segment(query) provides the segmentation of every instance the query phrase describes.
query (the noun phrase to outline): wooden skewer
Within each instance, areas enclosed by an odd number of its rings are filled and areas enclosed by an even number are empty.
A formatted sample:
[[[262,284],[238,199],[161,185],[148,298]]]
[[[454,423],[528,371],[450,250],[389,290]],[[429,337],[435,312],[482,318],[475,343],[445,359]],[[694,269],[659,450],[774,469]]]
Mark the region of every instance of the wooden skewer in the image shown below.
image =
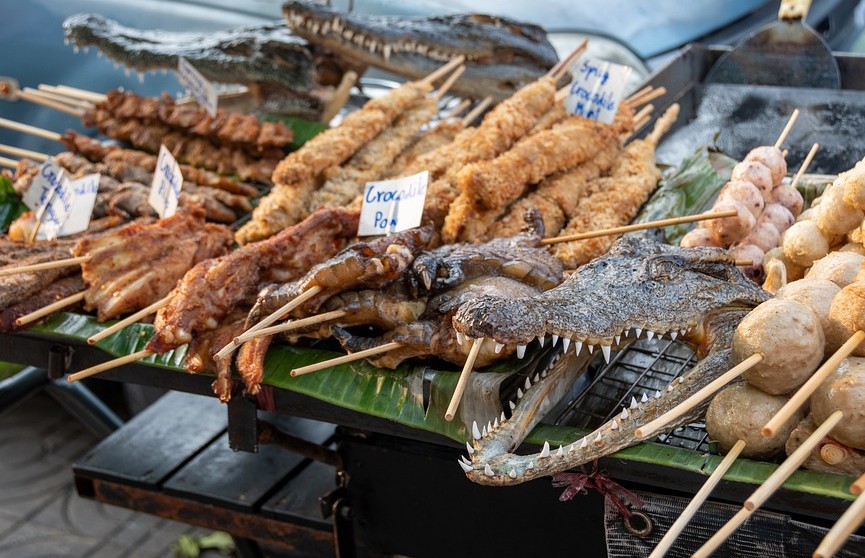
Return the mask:
[[[85,290],[59,300],[35,311],[18,318],[15,322],[16,326],[23,326],[40,319],[64,308],[77,303],[84,299],[87,290]]]
[[[88,344],[93,345],[99,341],[150,315],[155,313],[169,303],[172,297],[171,294],[158,301],[118,322],[87,339]]]
[[[47,99],[52,100],[68,105],[86,110],[93,109],[93,103],[73,98],[56,93],[28,87],[24,87],[23,92],[39,96]]]
[[[789,154],[789,150],[785,149],[782,152],[782,157],[786,159],[786,158]]]
[[[457,117],[461,113],[468,108],[471,104],[471,99],[462,99],[460,103],[455,106],[443,117],[444,119]]]
[[[340,82],[334,91],[330,99],[322,113],[320,120],[323,123],[328,123],[336,116],[346,103],[350,97],[351,90],[358,78],[358,74],[353,71],[348,71],[344,73]]]
[[[662,558],[669,550],[675,541],[723,477],[745,447],[746,441],[739,439],[716,468],[679,517],[673,524],[657,546],[648,558]]]
[[[27,158],[38,161],[46,161],[50,156],[46,154],[3,144],[0,144],[0,153],[6,153],[20,157]]]
[[[458,408],[467,385],[472,369],[480,351],[485,338],[477,338],[474,341],[458,380],[455,390],[445,414],[446,421],[452,421]]]
[[[752,260],[735,260],[733,264],[739,267],[749,267],[754,266],[756,262]]]
[[[642,96],[647,94],[653,90],[653,85],[648,85],[643,88],[629,96],[623,101],[625,104],[632,105],[638,99]]]
[[[774,145],[775,149],[780,148],[793,126],[799,114],[799,109],[795,109],[792,114],[790,118],[782,131]]]
[[[651,117],[647,116],[645,117],[634,121],[634,131],[635,131],[634,135],[643,128],[651,122]]]
[[[71,383],[120,366],[134,362],[152,355],[152,351],[145,349],[135,353],[111,360],[84,370],[71,374],[67,377],[67,381]]]
[[[716,212],[707,212],[695,215],[672,218],[612,228],[565,236],[546,238],[539,243],[542,245],[548,245],[604,236],[620,234],[628,232],[685,223],[714,219],[730,217],[739,214],[734,210]]]
[[[643,426],[635,429],[635,436],[640,440],[648,438],[666,425],[682,416],[711,396],[720,389],[762,360],[763,354],[754,354],[711,382],[681,403]]]
[[[56,92],[66,95],[70,97],[90,101],[95,103],[99,103],[107,100],[107,95],[73,87],[64,85],[57,85],[55,88]]]
[[[465,71],[465,66],[461,65],[445,80],[435,93],[434,98],[438,103],[447,92],[461,76]]]
[[[289,373],[293,377],[310,373],[335,366],[364,359],[369,356],[372,356],[397,349],[404,345],[400,342],[390,342],[379,346],[314,364],[294,369]]]
[[[667,90],[663,87],[659,87],[644,94],[639,96],[635,95],[625,101],[627,105],[635,109],[637,106],[645,104],[666,94]]]
[[[654,105],[650,104],[647,104],[634,115],[634,121],[638,121],[643,120],[649,117],[654,110]]]
[[[743,523],[752,515],[754,511],[764,503],[807,458],[810,453],[843,417],[842,411],[836,411],[804,441],[802,445],[793,452],[746,501],[743,508],[700,548],[694,553],[692,558],[707,558]]]
[[[10,158],[0,156],[0,166],[4,166],[12,169],[16,169],[18,165],[18,161]]]
[[[20,123],[3,118],[0,118],[0,127],[6,128],[55,141],[61,141],[62,137],[61,134],[40,128]]]
[[[257,338],[276,334],[306,327],[327,321],[342,318],[350,313],[344,310],[334,310],[317,315],[301,319],[289,321],[275,326],[268,327],[254,331],[249,331],[245,332],[236,338],[241,343]]]
[[[545,76],[557,81],[568,71],[571,64],[587,49],[588,40],[584,39],[568,56],[561,60],[552,67]]]
[[[275,312],[250,328],[244,333],[248,334],[265,328],[271,325],[280,319],[285,315],[317,294],[322,290],[322,287],[316,285],[309,288],[286,304]],[[242,342],[236,337],[218,352],[214,356],[215,359],[222,359],[232,354],[233,352]]]
[[[418,82],[422,84],[431,84],[446,75],[465,62],[465,58],[463,55],[459,55],[448,62]]]
[[[865,520],[865,497],[859,496],[848,508],[826,535],[813,554],[813,558],[830,558],[838,552],[847,540],[858,528]]]
[[[851,494],[858,495],[865,491],[865,474],[864,474],[851,484],[850,489]]]
[[[571,85],[568,84],[558,90],[555,95],[555,102],[558,103],[564,101],[569,93]]]
[[[71,107],[68,105],[39,96],[27,93],[23,91],[19,91],[16,96],[23,100],[62,112],[66,114],[80,118],[84,113],[83,109]]]
[[[23,273],[71,266],[85,263],[92,258],[89,254],[84,256],[76,257],[22,266],[0,269],[0,277]]]
[[[806,171],[808,167],[812,161],[819,147],[819,143],[814,143],[811,148],[802,164],[791,182],[791,187],[795,188],[802,177]]]
[[[49,206],[52,202],[58,191],[57,189],[52,189],[47,199],[38,209],[35,213],[35,224],[28,237],[26,243],[30,247],[36,238],[46,211]]]
[[[761,430],[761,436],[766,437],[772,437],[807,400],[819,386],[840,364],[865,338],[865,332],[860,330],[856,332],[821,366],[815,372],[766,424]]]
[[[468,126],[470,124],[478,117],[492,104],[493,100],[491,96],[487,96],[481,101],[464,117],[462,121],[464,126]]]

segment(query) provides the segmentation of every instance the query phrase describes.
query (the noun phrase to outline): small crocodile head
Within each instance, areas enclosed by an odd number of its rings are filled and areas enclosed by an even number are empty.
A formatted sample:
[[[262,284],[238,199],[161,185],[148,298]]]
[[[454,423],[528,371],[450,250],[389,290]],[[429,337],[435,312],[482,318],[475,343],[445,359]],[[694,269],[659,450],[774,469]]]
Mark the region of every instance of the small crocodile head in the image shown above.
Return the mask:
[[[624,338],[637,339],[644,333],[649,339],[667,334],[674,338],[697,328],[707,315],[720,308],[753,307],[768,298],[766,292],[746,278],[735,266],[733,260],[718,248],[683,248],[661,244],[648,240],[627,238],[618,241],[608,254],[581,267],[559,286],[530,299],[504,299],[487,295],[461,307],[453,319],[455,330],[472,338],[489,337],[502,344],[527,344],[537,337],[543,341],[551,335],[554,345],[561,338],[567,348],[573,342],[578,352],[585,346],[591,350],[599,344],[607,357],[612,346],[620,345]]]
[[[467,61],[465,73],[452,88],[453,93],[476,98],[491,95],[500,99],[506,98],[523,85],[537,79],[556,63],[557,55],[542,28],[508,19],[486,15],[468,14],[430,17],[378,16],[342,12],[321,4],[304,1],[291,1],[283,4],[283,12],[292,31],[302,37],[333,52],[342,59],[350,60],[359,66],[371,66],[416,79],[426,75],[458,55],[464,55]]]

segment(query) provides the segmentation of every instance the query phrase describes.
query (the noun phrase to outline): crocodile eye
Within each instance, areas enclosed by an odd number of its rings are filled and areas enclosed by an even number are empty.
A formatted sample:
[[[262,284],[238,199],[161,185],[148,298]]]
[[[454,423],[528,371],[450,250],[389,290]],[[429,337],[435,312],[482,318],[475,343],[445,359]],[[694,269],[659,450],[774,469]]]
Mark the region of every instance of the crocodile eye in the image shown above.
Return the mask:
[[[665,259],[655,261],[651,267],[651,274],[653,278],[671,278],[677,274],[679,268],[672,261]]]

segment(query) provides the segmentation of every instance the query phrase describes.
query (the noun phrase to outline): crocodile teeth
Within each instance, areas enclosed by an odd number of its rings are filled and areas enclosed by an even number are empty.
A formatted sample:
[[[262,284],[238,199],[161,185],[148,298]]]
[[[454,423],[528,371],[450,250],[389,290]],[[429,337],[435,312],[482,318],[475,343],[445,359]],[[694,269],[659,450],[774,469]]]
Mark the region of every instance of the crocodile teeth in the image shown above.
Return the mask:
[[[480,440],[482,437],[481,433],[478,428],[478,425],[476,421],[473,421],[472,426],[472,435],[475,440]]]
[[[626,329],[622,332],[622,337],[628,337],[630,333],[630,328]]]
[[[144,73],[143,73],[136,71],[136,76],[140,84],[144,84],[145,80],[145,76]]]
[[[675,341],[678,336],[678,332],[674,330],[670,332],[670,335],[671,339]]]
[[[679,377],[678,379],[678,383],[683,384],[685,380],[684,381],[684,377]]]
[[[469,473],[473,470],[471,465],[466,465],[463,461],[459,460],[458,459],[458,463],[464,472],[465,473]]]
[[[519,359],[522,359],[525,355],[526,349],[526,345],[517,345],[517,355]]]
[[[619,424],[617,420],[615,419],[613,419],[611,425],[611,430],[618,430],[619,426]]]
[[[641,336],[643,329],[638,327],[636,327],[635,330],[635,337],[638,338]]]
[[[354,32],[350,30],[347,30],[342,33],[342,36],[347,40],[351,41],[354,35]]]
[[[630,407],[632,410],[637,408],[638,406],[638,404],[636,399],[633,395],[632,397]]]
[[[484,470],[484,474],[489,477],[491,477],[495,476],[495,475],[492,469],[489,464],[486,464]]]
[[[527,376],[524,385],[525,389],[528,390],[530,389],[532,384],[530,380]]]
[[[540,379],[540,376],[537,372],[532,380],[533,383],[537,383]]]
[[[518,388],[517,391],[517,398],[520,399],[522,398],[524,394],[521,388]]]
[[[318,34],[321,27],[319,23],[315,22],[314,21],[311,28],[313,33]]]
[[[80,48],[76,45],[73,45],[73,51],[76,55],[77,54],[80,52]]]
[[[674,384],[671,384],[667,386],[667,391],[670,392],[674,389]]]
[[[493,431],[493,426],[491,422],[489,420],[486,427],[488,433],[491,435]]]
[[[500,417],[501,424],[504,424],[506,421],[507,420],[505,414],[503,410]]]
[[[493,424],[493,429],[498,429],[499,427],[499,423],[498,418],[497,416]]]
[[[660,390],[656,390],[655,394],[655,398],[658,399],[660,399],[662,394]]]
[[[629,418],[629,414],[627,409],[623,407],[623,410],[620,416],[621,420],[625,420]]]
[[[583,342],[581,341],[575,341],[575,354],[578,355],[581,353],[583,346]]]
[[[601,345],[602,352],[606,363],[610,363],[610,358],[611,348],[609,345]]]
[[[471,463],[466,457],[461,455],[459,459],[461,462],[465,464],[470,466],[471,464]]]
[[[559,338],[559,336],[555,334],[553,334],[552,337],[552,346],[555,347],[558,342]]]
[[[481,437],[484,438],[487,436],[487,430],[485,425],[482,429],[481,433]]]
[[[568,353],[567,352],[571,344],[571,339],[570,339],[566,337],[563,339],[563,343],[564,353]]]
[[[541,451],[539,455],[540,458],[548,458],[550,455],[550,446],[547,440],[545,442]]]
[[[504,344],[496,342],[494,349],[494,352],[497,354],[501,353],[502,350],[504,346]]]
[[[469,455],[473,455],[475,451],[471,444],[468,442],[466,442],[466,445]]]
[[[642,394],[641,403],[645,403],[648,401],[648,397],[646,393],[645,392]]]
[[[515,479],[517,476],[516,470],[513,468],[509,471],[508,475],[511,479]]]
[[[590,344],[589,343],[588,348],[587,346],[589,354],[592,354],[594,350],[594,345]]]
[[[509,406],[512,412],[514,410],[516,406],[514,402],[513,401],[509,401]]]
[[[560,445],[556,454],[557,457],[563,457],[564,455],[563,447]]]
[[[619,345],[621,341],[621,335],[616,335],[614,338],[616,345]]]
[[[580,445],[580,448],[583,449],[587,448],[589,444],[588,439],[587,437],[584,437]]]
[[[536,337],[541,348],[543,348],[545,344],[546,340],[546,336],[544,335]]]
[[[123,70],[125,77],[130,77],[131,75],[131,69],[125,66]]]
[[[601,432],[598,432],[598,434],[594,441],[596,443],[598,443],[602,441],[602,437]]]
[[[533,460],[530,460],[529,464],[527,466],[527,470],[530,470],[534,468],[534,464]]]
[[[572,443],[568,450],[568,453],[575,453],[577,450],[577,443],[575,442],[573,443]]]
[[[331,27],[329,22],[325,22],[322,26],[321,28],[321,32],[322,34],[326,34],[330,31],[330,27]]]
[[[391,45],[387,44],[383,46],[383,54],[386,61],[389,61],[391,54],[392,49]]]
[[[459,345],[463,345],[464,341],[464,334],[458,331],[456,333],[456,338],[457,342]]]
[[[654,338],[655,334],[655,332],[651,330],[647,330],[646,335],[646,336],[648,340],[652,340]]]

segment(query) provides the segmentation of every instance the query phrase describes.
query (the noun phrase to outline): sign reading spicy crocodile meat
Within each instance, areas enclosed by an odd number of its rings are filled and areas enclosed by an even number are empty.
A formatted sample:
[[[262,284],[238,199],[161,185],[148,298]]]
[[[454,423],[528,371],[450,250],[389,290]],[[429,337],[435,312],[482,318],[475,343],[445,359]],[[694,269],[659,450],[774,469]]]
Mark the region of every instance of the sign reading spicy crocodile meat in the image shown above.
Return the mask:
[[[161,218],[169,217],[175,213],[180,193],[183,183],[183,178],[178,164],[172,155],[165,146],[161,145],[157,162],[157,166],[154,174],[148,201]]]
[[[188,90],[191,95],[195,98],[199,105],[206,109],[211,116],[215,118],[217,113],[218,94],[213,85],[195,68],[184,57],[178,57],[178,63],[177,76],[182,86]]]
[[[425,171],[415,175],[385,181],[369,182],[365,186],[358,236],[369,236],[395,233],[419,226],[421,222],[430,172]]]
[[[622,98],[628,77],[631,71],[630,67],[615,64],[608,62],[586,58],[582,58],[575,66],[574,76],[565,103],[566,109],[569,113],[595,120],[608,124],[613,122],[619,103]]]

